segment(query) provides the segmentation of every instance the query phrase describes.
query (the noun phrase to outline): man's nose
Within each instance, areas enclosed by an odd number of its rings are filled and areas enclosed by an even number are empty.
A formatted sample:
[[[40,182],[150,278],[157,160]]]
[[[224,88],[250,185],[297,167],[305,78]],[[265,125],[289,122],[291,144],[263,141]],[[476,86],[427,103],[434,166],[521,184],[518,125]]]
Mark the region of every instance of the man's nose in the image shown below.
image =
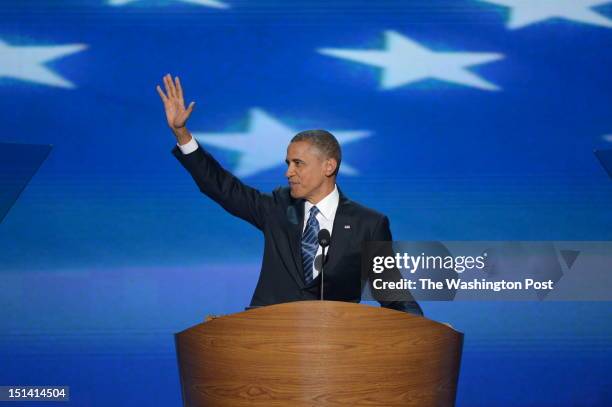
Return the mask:
[[[294,175],[294,170],[291,165],[289,165],[286,170],[285,175],[288,178],[292,178],[290,177]]]

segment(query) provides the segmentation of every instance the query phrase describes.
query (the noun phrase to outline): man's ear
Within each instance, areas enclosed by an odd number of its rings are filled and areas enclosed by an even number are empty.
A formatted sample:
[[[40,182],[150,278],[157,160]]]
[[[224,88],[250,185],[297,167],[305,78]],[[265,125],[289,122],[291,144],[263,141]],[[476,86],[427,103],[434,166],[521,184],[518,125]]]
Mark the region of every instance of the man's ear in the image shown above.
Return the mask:
[[[329,177],[333,175],[336,171],[336,169],[338,165],[337,161],[333,158],[328,158],[326,161],[325,175]]]

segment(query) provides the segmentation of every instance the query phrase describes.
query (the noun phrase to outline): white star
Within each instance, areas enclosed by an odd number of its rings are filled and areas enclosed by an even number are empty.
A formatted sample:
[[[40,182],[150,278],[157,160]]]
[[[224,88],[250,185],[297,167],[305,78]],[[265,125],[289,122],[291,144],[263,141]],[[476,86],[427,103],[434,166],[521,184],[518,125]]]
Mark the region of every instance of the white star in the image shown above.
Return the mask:
[[[381,85],[382,89],[390,89],[426,79],[436,79],[487,90],[499,90],[498,86],[483,79],[466,69],[470,66],[490,62],[503,58],[503,54],[493,53],[447,52],[434,52],[422,46],[416,42],[394,31],[385,31],[385,50],[359,50],[326,48],[318,49],[320,53],[334,57],[342,58],[378,67],[383,68],[382,81]]]
[[[0,77],[10,77],[27,81],[40,83],[48,85],[69,88],[75,88],[74,84],[58,75],[43,65],[46,62],[71,54],[78,52],[88,47],[83,44],[55,45],[56,46],[11,46],[0,39]]]
[[[217,0],[177,0],[183,2],[188,3],[216,8],[228,8],[231,7],[227,4]],[[138,0],[109,0],[110,5],[118,6],[130,3],[137,1]]]
[[[612,134],[608,134],[603,136],[602,136],[605,141],[612,142]]]
[[[579,22],[612,28],[612,20],[611,20],[591,9],[593,7],[610,2],[610,0],[480,0],[486,2],[508,7],[512,9],[509,22],[507,24],[507,28],[512,29],[517,29],[535,23],[553,18],[562,18]]]
[[[283,164],[287,146],[296,132],[275,119],[260,109],[254,107],[250,112],[249,128],[247,132],[241,133],[194,133],[193,135],[199,142],[226,149],[237,151],[241,154],[238,165],[234,170],[234,174],[239,177],[247,177],[257,173]],[[331,131],[341,145],[361,139],[369,136],[371,132],[358,130],[354,131],[335,131]],[[349,175],[356,175],[358,171],[343,162],[340,167],[340,172]]]

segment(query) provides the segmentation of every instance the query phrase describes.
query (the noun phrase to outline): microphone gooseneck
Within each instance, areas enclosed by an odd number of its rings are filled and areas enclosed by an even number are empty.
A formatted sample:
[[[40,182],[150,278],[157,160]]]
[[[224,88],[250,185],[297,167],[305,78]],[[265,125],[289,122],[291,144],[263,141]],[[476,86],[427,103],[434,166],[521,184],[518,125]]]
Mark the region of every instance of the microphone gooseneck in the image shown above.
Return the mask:
[[[322,247],[321,268],[321,275],[320,300],[324,300],[324,268],[325,260],[326,248],[330,245],[331,237],[329,230],[325,229],[321,229],[318,234],[318,244]]]

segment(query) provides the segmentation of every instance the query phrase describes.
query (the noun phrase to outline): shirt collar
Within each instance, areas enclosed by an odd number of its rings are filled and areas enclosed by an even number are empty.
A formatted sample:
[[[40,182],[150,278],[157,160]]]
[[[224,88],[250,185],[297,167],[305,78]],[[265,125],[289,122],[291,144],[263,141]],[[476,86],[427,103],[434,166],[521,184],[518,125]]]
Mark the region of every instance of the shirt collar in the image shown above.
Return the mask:
[[[315,205],[325,219],[330,220],[334,214],[338,206],[339,202],[339,193],[336,185],[334,185],[334,190],[319,202]],[[310,210],[314,205],[308,201],[305,201],[304,213],[306,217],[310,216],[309,213]]]

